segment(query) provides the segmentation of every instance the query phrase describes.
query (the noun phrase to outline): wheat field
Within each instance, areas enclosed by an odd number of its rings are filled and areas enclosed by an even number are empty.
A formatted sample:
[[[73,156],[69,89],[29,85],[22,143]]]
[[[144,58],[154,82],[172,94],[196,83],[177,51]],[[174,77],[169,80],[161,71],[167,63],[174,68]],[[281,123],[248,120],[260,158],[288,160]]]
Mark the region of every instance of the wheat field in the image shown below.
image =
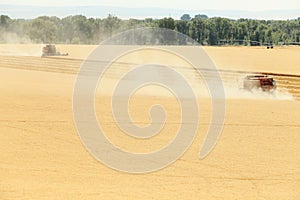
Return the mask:
[[[209,97],[200,95],[197,100],[200,111],[199,129],[191,146],[180,159],[168,167],[153,173],[136,175],[118,172],[107,167],[92,157],[80,140],[73,121],[72,102],[73,89],[80,65],[97,46],[71,45],[57,45],[61,53],[69,52],[69,57],[40,57],[42,45],[23,44],[25,45],[2,44],[0,50],[0,199],[262,199],[300,199],[300,84],[300,47],[277,47],[271,50],[261,47],[208,47],[204,48],[217,67],[224,82],[231,86],[226,99],[226,116],[222,134],[214,150],[204,159],[200,160],[198,155],[209,125],[212,110]],[[150,152],[160,148],[173,138],[178,128],[180,112],[178,103],[175,97],[156,94],[154,89],[149,93],[137,93],[132,99],[130,106],[134,123],[151,124],[146,108],[158,103],[164,105],[168,116],[165,127],[160,134],[149,140],[139,141],[125,135],[115,125],[110,108],[111,96],[100,91],[112,89],[109,84],[120,78],[118,73],[124,72],[122,66],[116,66],[112,71],[108,71],[106,83],[96,95],[96,114],[111,141],[126,150],[137,152]],[[277,82],[279,93],[272,97],[259,94],[246,94],[232,92],[232,80],[236,80],[244,75],[257,72],[272,75]],[[191,77],[195,72],[185,69],[186,76]],[[197,78],[191,85],[197,90]],[[170,61],[166,56],[160,59]]]

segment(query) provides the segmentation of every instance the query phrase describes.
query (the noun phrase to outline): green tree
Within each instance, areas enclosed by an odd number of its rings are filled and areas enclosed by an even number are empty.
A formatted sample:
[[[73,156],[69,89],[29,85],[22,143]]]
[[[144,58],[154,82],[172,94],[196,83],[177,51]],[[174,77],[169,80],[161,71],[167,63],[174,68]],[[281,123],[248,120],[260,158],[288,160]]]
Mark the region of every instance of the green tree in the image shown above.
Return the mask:
[[[188,14],[183,14],[180,19],[182,20],[189,21],[191,20],[191,16]]]
[[[56,35],[57,31],[57,27],[55,23],[51,21],[51,20],[49,17],[45,16],[34,19],[35,20],[31,21],[30,26],[29,24],[30,29],[29,33],[31,40],[38,42],[49,43],[53,43],[56,41],[57,41]]]
[[[109,15],[106,19],[103,20],[104,24],[104,28],[107,30],[108,36],[109,37],[111,37],[113,35],[114,31],[117,31],[120,27],[121,20],[117,17],[110,14]]]
[[[196,19],[208,19],[208,16],[203,14],[198,14],[193,17]]]
[[[169,17],[170,18],[165,18],[158,21],[158,25],[160,28],[164,28],[174,30],[175,28],[175,23],[174,19]]]
[[[3,28],[8,28],[8,27],[12,22],[12,20],[9,16],[5,15],[1,15],[0,18],[0,27]]]
[[[278,44],[295,44],[300,41],[300,18],[291,20],[262,20],[244,19],[232,20],[219,17],[209,19],[206,15],[200,14],[191,19],[189,14],[184,14],[180,20],[175,20],[171,18],[155,19],[149,18],[142,20],[134,19],[122,20],[115,16],[111,15],[104,19],[98,18],[87,18],[83,15],[69,16],[63,18],[43,16],[31,20],[17,19],[12,19],[6,15],[0,15],[0,42],[11,41],[6,38],[23,38],[18,41],[25,41],[29,38],[32,42],[55,43],[73,43],[96,44],[119,32],[142,27],[157,27],[175,30],[181,33],[189,36],[198,42],[205,45],[239,44],[240,45],[263,45],[267,43]],[[163,41],[164,36],[158,34],[150,38],[144,37],[140,34],[130,38],[141,44],[149,43],[153,44],[159,39],[161,44],[175,44],[177,39],[177,44],[186,44],[182,37],[168,36],[166,41]]]

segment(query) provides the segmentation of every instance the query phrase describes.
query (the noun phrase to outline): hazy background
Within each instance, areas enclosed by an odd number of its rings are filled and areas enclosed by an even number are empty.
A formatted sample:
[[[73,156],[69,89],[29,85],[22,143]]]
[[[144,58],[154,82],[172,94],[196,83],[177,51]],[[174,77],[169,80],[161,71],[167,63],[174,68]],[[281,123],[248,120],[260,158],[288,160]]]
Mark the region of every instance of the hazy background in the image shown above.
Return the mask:
[[[7,1],[0,2],[0,13],[8,15],[13,18],[34,18],[43,15],[54,15],[60,17],[64,17],[70,15],[82,14],[88,17],[105,17],[109,14],[114,14],[121,18],[145,18],[149,17],[154,18],[171,17],[178,20],[182,14],[187,12],[193,15],[194,14],[202,13],[207,15],[210,17],[217,17],[215,16],[230,18],[234,19],[241,18],[268,19],[290,19],[300,17],[300,4],[298,0],[288,0],[284,1],[280,0],[254,0],[250,1],[230,0],[223,1],[219,0],[202,1],[202,0],[177,1],[167,0],[162,1],[160,0],[145,1],[131,0],[124,1],[118,0],[111,1],[107,0],[100,1],[94,0],[89,0],[85,1],[81,0],[68,0],[64,1],[54,0],[47,0],[43,1],[31,0],[21,1],[17,0]]]

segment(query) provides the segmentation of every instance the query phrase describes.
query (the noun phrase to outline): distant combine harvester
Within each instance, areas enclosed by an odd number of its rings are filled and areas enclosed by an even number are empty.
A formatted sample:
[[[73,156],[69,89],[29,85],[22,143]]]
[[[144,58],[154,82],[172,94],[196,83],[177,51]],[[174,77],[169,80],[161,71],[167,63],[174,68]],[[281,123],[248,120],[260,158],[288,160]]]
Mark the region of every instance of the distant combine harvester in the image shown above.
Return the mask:
[[[47,44],[47,45],[43,47],[42,52],[42,57],[51,56],[68,56],[68,53],[64,53],[64,54],[59,52],[58,50],[57,52],[56,46],[52,44]]]

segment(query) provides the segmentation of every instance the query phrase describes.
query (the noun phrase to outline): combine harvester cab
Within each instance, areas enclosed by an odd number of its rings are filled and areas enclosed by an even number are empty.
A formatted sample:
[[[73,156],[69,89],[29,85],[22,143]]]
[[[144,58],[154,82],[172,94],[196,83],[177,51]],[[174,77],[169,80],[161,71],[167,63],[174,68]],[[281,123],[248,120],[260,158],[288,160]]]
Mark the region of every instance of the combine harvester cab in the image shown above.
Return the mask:
[[[268,92],[272,91],[276,89],[276,82],[273,78],[266,75],[248,75],[250,76],[246,76],[243,81],[243,88],[247,90],[260,89],[260,87],[262,91]]]
[[[43,48],[42,53],[42,57],[51,56],[68,56],[68,53],[64,54],[61,54],[61,53],[57,51],[56,46],[52,44],[49,44],[44,47]]]

